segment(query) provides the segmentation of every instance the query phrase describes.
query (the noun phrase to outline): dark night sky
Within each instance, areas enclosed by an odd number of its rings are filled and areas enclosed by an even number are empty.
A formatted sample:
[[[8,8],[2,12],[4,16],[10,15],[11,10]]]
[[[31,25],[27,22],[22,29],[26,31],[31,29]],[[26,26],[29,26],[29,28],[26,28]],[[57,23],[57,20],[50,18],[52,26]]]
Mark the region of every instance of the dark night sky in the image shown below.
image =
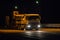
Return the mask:
[[[51,1],[45,0],[46,1],[40,0],[0,0],[0,20],[1,20],[0,24],[3,24],[5,22],[4,19],[6,15],[10,15],[9,16],[11,15],[13,10],[14,10],[14,6],[17,5],[19,9],[18,10],[22,13],[37,13],[41,14],[41,19],[42,17],[41,22],[44,23],[59,23],[60,18],[59,20],[60,16],[59,17],[57,13],[57,16],[53,11],[53,0],[52,1],[50,0]],[[35,1],[39,1],[39,4],[36,4]]]

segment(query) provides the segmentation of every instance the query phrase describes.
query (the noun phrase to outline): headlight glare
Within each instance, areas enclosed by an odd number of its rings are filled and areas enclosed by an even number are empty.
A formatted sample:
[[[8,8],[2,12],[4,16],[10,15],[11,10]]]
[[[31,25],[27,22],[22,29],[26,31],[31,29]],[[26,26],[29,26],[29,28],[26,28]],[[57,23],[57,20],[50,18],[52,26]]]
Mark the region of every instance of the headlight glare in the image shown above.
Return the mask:
[[[32,25],[27,25],[28,28],[32,27],[30,26]]]
[[[37,26],[38,28],[42,26],[40,25]]]

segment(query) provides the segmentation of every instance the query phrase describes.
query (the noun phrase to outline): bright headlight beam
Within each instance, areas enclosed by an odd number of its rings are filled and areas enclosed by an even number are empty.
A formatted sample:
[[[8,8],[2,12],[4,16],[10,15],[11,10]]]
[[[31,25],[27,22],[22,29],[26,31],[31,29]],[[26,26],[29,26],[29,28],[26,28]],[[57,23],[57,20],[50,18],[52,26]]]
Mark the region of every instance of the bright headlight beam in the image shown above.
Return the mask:
[[[38,27],[41,27],[41,25],[38,25]]]
[[[31,25],[26,26],[29,27],[31,27]]]

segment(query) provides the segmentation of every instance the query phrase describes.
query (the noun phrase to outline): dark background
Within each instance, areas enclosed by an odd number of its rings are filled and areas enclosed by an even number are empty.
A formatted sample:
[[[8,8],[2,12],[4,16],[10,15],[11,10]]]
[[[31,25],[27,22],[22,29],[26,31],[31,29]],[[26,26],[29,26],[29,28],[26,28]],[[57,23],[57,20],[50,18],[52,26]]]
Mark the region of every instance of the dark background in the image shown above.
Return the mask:
[[[41,23],[60,23],[60,17],[58,13],[54,13],[53,10],[53,0],[48,0],[50,1],[46,0],[0,0],[0,25],[5,25],[5,16],[7,15],[11,16],[12,14],[13,9],[14,11],[14,6],[17,5],[18,7],[19,12],[20,10],[20,13],[39,13],[41,16]],[[37,1],[39,1],[39,4],[34,3]],[[56,12],[56,11],[55,10],[55,12]]]

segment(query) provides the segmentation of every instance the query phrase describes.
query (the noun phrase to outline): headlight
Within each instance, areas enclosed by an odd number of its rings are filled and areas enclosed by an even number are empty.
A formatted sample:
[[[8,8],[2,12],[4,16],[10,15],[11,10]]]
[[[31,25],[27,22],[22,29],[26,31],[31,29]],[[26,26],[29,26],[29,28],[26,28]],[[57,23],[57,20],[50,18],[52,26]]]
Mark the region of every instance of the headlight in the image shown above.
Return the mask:
[[[41,25],[37,25],[38,28],[42,26]]]
[[[27,25],[28,28],[32,27],[30,26],[32,25]]]

